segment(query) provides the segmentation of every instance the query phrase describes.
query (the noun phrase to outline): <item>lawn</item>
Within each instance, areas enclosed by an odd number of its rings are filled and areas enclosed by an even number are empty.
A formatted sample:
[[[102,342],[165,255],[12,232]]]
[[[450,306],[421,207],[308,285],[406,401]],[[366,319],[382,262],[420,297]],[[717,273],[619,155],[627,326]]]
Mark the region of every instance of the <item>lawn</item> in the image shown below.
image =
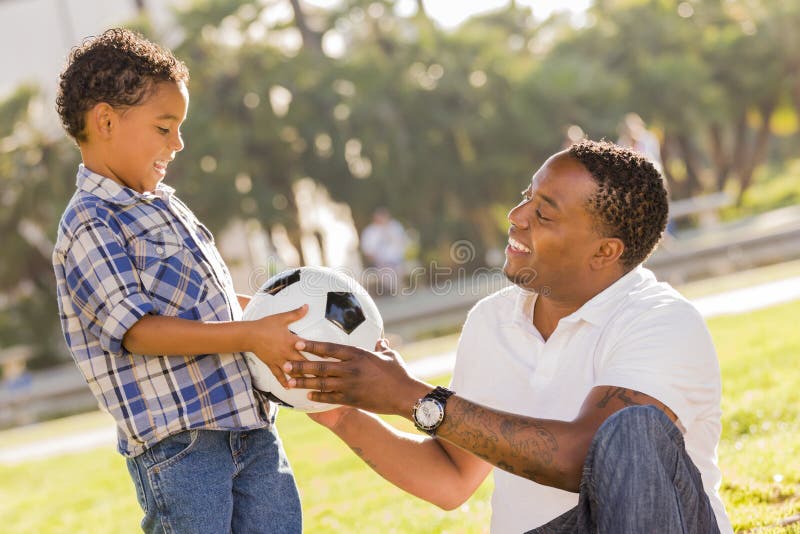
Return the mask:
[[[800,301],[743,315],[717,318],[708,321],[720,355],[723,377],[723,437],[719,450],[723,479],[722,494],[735,528],[743,531],[800,533],[800,522],[781,527],[779,522],[800,514],[800,367],[796,361],[800,353],[800,329],[794,330],[800,313]],[[488,530],[491,481],[487,481],[470,501],[458,510],[448,513],[397,490],[362,464],[341,442],[302,414],[283,411],[278,424],[300,485],[307,532],[412,533],[480,533]],[[122,459],[113,450],[99,449],[94,451],[0,467],[0,531],[18,533],[108,533],[133,531],[141,515]],[[48,432],[63,432],[64,421],[39,425],[33,435],[39,439]],[[0,434],[0,447],[25,441],[20,431]],[[85,417],[75,424],[90,426]],[[95,416],[87,416],[99,424],[105,421]],[[409,429],[405,420],[392,421]]]
[[[724,478],[722,492],[734,526],[742,529],[771,524],[800,513],[800,365],[800,332],[795,324],[800,316],[800,303],[796,302],[741,316],[714,318],[709,323],[721,361],[723,376],[723,436],[719,449],[720,463]],[[769,532],[800,532],[800,522],[782,530],[774,529]]]

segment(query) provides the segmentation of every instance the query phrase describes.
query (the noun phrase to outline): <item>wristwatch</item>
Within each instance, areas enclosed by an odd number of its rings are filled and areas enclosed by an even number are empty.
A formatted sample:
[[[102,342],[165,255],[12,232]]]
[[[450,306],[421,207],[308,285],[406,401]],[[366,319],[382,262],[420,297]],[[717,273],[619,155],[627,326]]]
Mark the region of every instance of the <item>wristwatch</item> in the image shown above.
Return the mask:
[[[412,413],[412,419],[417,429],[434,437],[436,431],[443,421],[445,414],[445,408],[447,400],[454,392],[438,385],[434,390],[417,401],[414,406]]]

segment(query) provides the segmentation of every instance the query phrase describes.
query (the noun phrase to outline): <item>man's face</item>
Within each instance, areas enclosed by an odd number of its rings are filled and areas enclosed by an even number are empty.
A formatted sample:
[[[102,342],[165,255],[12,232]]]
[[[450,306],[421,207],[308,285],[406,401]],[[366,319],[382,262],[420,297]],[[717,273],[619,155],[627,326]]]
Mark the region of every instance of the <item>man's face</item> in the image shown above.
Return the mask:
[[[510,224],[504,271],[509,280],[523,288],[556,297],[580,285],[591,272],[589,264],[600,238],[594,229],[592,217],[587,210],[587,201],[596,190],[597,186],[588,171],[578,162],[562,152],[550,158],[535,174],[520,203],[509,212],[508,217]]]
[[[180,127],[187,115],[188,103],[188,92],[183,82],[165,82],[157,85],[143,103],[126,109],[115,110],[110,149],[107,159],[107,166],[113,178],[126,186],[139,192],[154,190],[157,184],[164,179],[168,165],[174,158],[176,153],[183,149]]]

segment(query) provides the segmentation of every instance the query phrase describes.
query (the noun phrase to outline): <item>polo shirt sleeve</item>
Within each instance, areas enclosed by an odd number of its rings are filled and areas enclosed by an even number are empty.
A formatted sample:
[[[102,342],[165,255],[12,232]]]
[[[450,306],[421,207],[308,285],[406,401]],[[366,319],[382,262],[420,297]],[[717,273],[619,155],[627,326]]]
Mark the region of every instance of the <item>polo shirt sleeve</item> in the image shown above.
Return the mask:
[[[475,374],[480,375],[480,361],[477,357],[481,334],[481,324],[479,306],[475,306],[468,314],[460,335],[456,351],[456,361],[449,387],[463,396],[475,400],[480,397],[479,385],[485,381],[475,381]]]
[[[78,227],[65,254],[64,263],[66,285],[75,311],[83,327],[98,339],[103,350],[116,355],[122,355],[122,340],[126,332],[144,315],[154,312],[155,308],[149,297],[143,292],[138,272],[122,241],[118,232],[114,232],[104,221],[92,219]]]
[[[697,310],[687,302],[678,300],[629,316],[612,341],[609,349],[602,355],[595,384],[627,388],[646,394],[664,403],[677,415],[684,427],[688,429],[709,406],[719,406],[721,390],[719,365],[713,343],[704,321]]]

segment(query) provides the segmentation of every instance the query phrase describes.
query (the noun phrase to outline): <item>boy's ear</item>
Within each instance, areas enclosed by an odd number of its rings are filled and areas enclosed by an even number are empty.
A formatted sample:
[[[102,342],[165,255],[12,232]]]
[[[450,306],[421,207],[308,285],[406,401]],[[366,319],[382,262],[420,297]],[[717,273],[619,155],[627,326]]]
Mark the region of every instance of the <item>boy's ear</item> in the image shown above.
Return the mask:
[[[93,131],[102,139],[107,139],[111,134],[113,130],[116,117],[116,113],[112,106],[104,102],[100,102],[90,109],[87,115],[87,126],[90,136]]]

